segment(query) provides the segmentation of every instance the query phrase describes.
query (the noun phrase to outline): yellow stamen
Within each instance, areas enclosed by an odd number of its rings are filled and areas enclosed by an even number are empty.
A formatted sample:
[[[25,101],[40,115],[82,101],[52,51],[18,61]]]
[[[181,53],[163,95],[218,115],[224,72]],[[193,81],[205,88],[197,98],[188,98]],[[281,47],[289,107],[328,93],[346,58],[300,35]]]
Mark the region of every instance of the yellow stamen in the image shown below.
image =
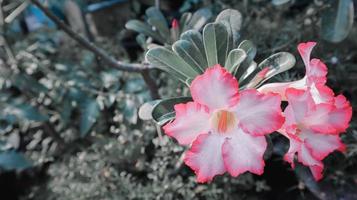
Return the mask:
[[[236,118],[234,114],[234,113],[225,110],[221,110],[214,113],[211,120],[213,128],[219,133],[225,133],[231,130],[234,126],[236,122]]]

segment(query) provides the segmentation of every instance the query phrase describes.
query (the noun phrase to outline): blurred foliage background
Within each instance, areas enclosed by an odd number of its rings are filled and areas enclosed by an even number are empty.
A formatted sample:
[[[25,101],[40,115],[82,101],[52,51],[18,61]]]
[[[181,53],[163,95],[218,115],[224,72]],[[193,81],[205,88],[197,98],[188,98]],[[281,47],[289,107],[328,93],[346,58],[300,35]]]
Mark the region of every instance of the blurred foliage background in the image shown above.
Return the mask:
[[[145,82],[140,74],[120,71],[108,65],[91,52],[84,49],[51,21],[35,6],[28,1],[16,0],[0,0],[1,7],[0,20],[1,29],[0,48],[0,199],[37,199],[41,200],[62,199],[252,199],[357,199],[357,123],[355,114],[347,133],[342,136],[348,148],[346,154],[334,153],[325,160],[326,167],[325,178],[319,183],[314,183],[304,169],[300,168],[295,172],[274,153],[286,151],[287,141],[279,136],[273,137],[272,141],[276,147],[268,156],[264,176],[245,174],[235,178],[226,175],[216,178],[211,184],[196,184],[193,172],[182,164],[182,154],[185,149],[166,136],[151,121],[143,121],[138,118],[138,107],[152,98]],[[275,77],[272,81],[296,80],[304,75],[304,68],[296,49],[298,43],[311,40],[319,42],[313,56],[323,59],[329,68],[328,83],[336,93],[344,93],[355,108],[357,103],[357,32],[356,19],[351,12],[356,14],[357,1],[345,0],[335,1],[309,0],[244,0],[240,1],[230,0],[160,0],[160,7],[168,22],[179,18],[185,12],[194,12],[203,8],[209,9],[214,16],[226,8],[238,9],[243,15],[241,38],[252,40],[257,46],[257,60],[261,59],[281,50],[294,53],[298,62],[294,68]],[[148,44],[152,44],[152,37],[139,38],[136,32],[125,29],[125,23],[131,19],[145,20],[145,10],[156,2],[149,0],[59,0],[40,1],[74,30],[121,61],[141,63]],[[161,98],[188,95],[187,89],[183,84],[156,70],[151,70],[150,75],[154,78]],[[340,16],[339,20],[332,16]]]

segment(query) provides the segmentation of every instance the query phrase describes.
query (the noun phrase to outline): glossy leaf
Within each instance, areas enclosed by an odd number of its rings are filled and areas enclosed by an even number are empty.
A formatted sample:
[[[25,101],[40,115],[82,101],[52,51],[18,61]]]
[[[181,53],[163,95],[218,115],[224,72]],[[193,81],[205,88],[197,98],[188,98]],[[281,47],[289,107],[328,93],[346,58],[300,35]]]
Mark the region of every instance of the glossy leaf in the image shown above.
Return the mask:
[[[219,14],[216,19],[216,22],[220,22],[224,24],[226,27],[229,34],[229,50],[233,49],[238,45],[238,41],[240,36],[239,32],[241,28],[242,22],[242,16],[240,12],[236,10],[232,9],[228,9],[224,10],[220,13]]]
[[[241,65],[234,73],[234,74],[238,79],[242,79],[243,74],[246,74],[246,72],[250,66],[252,66],[251,64],[257,52],[257,49],[255,45],[249,40],[244,40],[239,44],[238,49],[240,49],[244,50],[247,56],[246,57],[246,58]]]
[[[159,125],[163,125],[169,121],[175,118],[174,105],[181,103],[185,103],[193,100],[192,99],[191,97],[175,97],[177,98],[164,99],[157,103],[152,110],[152,116],[155,122]]]
[[[212,12],[208,9],[206,8],[202,8],[193,13],[192,18],[191,16],[189,23],[185,26],[188,27],[184,30],[194,29],[195,30],[200,30],[207,22],[212,16]]]
[[[352,27],[354,18],[354,14],[353,1],[351,0],[334,0],[330,2],[330,7],[324,10],[322,14],[321,23],[321,34],[324,39],[335,43],[339,42],[345,39],[348,35]]]
[[[205,49],[208,66],[212,66],[216,64],[220,64],[224,67],[226,56],[227,58],[228,44],[228,33],[226,27],[221,23],[209,23],[204,27],[203,34],[204,47]]]
[[[248,67],[247,67],[245,71],[242,75],[239,80],[240,86],[242,86],[249,82],[250,79],[251,81],[251,78],[256,74],[252,74],[256,71],[257,71],[257,66],[258,66],[256,62],[254,61],[252,61]]]
[[[175,42],[172,47],[173,51],[189,64],[195,71],[201,74],[202,72],[203,74],[205,67],[206,69],[205,62],[206,64],[205,59],[200,52],[200,50],[193,44],[192,43],[185,40],[179,40]]]
[[[165,43],[165,39],[161,37],[158,33],[152,30],[152,27],[151,27],[147,24],[138,20],[129,20],[125,25],[125,26],[127,29],[135,31],[139,33],[142,33],[153,38],[154,39],[162,43]]]
[[[225,65],[224,65],[227,70],[232,73],[232,72],[236,71],[236,70],[245,59],[247,55],[242,49],[235,49],[230,52],[226,61]]]
[[[158,8],[154,7],[149,7],[145,12],[148,18],[148,23],[157,28],[158,31],[164,36],[169,33],[169,29],[166,18],[164,16],[160,10]]]
[[[275,54],[274,54],[269,57],[263,61],[258,65],[257,70],[253,73],[252,74],[256,75],[252,78],[247,86],[247,88],[251,88],[260,86],[260,85],[274,76],[282,72],[286,71],[290,69],[295,65],[296,61],[295,57],[290,53],[286,52],[280,52]],[[259,73],[262,72],[264,73]]]
[[[208,67],[206,55],[204,47],[202,34],[198,31],[194,30],[189,30],[185,32],[181,35],[181,40],[185,40],[193,44],[199,50],[201,54],[204,59],[203,61],[203,65],[206,69]]]
[[[183,13],[180,19],[180,28],[182,32],[190,29],[189,24],[190,20],[192,17],[192,13],[188,12],[184,12],[186,13]]]
[[[153,66],[163,70],[169,73],[180,80],[184,82],[185,82],[187,78],[192,78],[196,77],[199,73],[197,72],[188,64],[180,57],[177,55],[172,51],[166,48],[162,47],[157,47],[150,49],[146,54],[146,60]]]
[[[152,112],[156,104],[160,102],[161,100],[162,102],[161,98],[160,100],[156,100],[147,102],[141,105],[139,109],[138,114],[139,118],[143,120],[149,120],[153,119],[152,116]]]

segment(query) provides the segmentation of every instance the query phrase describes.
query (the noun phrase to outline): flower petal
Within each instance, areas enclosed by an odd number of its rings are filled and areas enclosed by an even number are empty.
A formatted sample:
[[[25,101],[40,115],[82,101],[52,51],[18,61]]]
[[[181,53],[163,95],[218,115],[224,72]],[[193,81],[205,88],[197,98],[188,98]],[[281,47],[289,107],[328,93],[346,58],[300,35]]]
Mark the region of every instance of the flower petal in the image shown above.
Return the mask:
[[[238,120],[239,126],[246,132],[256,135],[262,135],[270,133],[280,128],[284,122],[284,118],[282,115],[281,106],[281,99],[279,95],[271,93],[263,94],[254,89],[248,89],[250,90],[245,90],[240,93],[240,99],[237,105],[233,109],[235,113]]]
[[[330,104],[318,104],[315,109],[314,109],[310,112],[309,113],[304,120],[304,125],[310,127],[311,129],[320,133],[331,134],[338,134],[345,131],[349,124],[349,122],[351,118],[352,113],[352,109],[351,107],[343,108],[336,108],[334,105]]]
[[[316,42],[308,42],[306,43],[300,43],[298,46],[298,50],[300,54],[307,69],[307,71],[309,71],[310,59],[310,57],[312,50],[316,44]]]
[[[190,87],[191,94],[193,99],[199,103],[207,106],[211,109],[218,109],[227,108],[236,104],[239,98],[238,91],[238,82],[227,70],[223,68],[219,65],[216,65],[207,69],[203,74],[196,77],[193,81]]]
[[[289,103],[289,106],[291,106],[292,113],[294,114],[296,123],[300,123],[303,120],[309,111],[315,107],[314,102],[310,93],[311,92],[309,92],[305,90],[301,90],[292,88],[288,88],[286,91],[286,96]]]
[[[321,160],[331,153],[336,150],[344,151],[345,150],[345,146],[341,141],[341,140],[338,135],[330,135],[322,134],[311,131],[305,131],[301,133],[301,137],[304,138],[305,144],[310,149],[312,156],[318,160]]]
[[[270,92],[279,94],[284,102],[285,100],[286,102],[286,97],[285,95],[288,88],[304,89],[307,87],[306,84],[306,78],[304,78],[296,81],[279,83],[269,83],[264,85],[259,88],[258,89],[259,92],[266,93],[270,93]]]
[[[287,138],[288,136],[289,142],[289,148],[288,152],[284,155],[284,160],[290,163],[292,168],[295,168],[295,161],[294,163],[295,154],[301,150],[301,146],[302,142],[296,135],[283,133]]]
[[[324,166],[322,162],[319,160],[313,157],[311,151],[308,146],[304,145],[301,145],[301,149],[298,154],[298,158],[299,162],[303,163],[305,166],[309,166],[313,176],[316,179],[314,180],[319,180],[322,178],[322,174]]]
[[[237,129],[233,134],[232,132],[232,137],[226,139],[224,143],[222,148],[224,163],[227,170],[232,176],[237,176],[243,173],[248,171],[252,173],[260,175],[263,173],[265,164],[263,157],[265,151],[267,146],[265,136],[253,136],[248,133],[245,133],[242,129]]]
[[[175,111],[176,113],[176,117],[174,121],[167,124],[163,127],[164,132],[168,135],[175,138],[180,144],[184,145],[191,144],[195,140],[198,135],[209,131],[210,128],[209,123],[209,109],[205,106],[199,104],[195,102],[189,102],[185,104],[178,104],[174,106]]]
[[[323,173],[324,167],[322,163],[322,166],[317,165],[311,166],[309,167],[313,176],[316,181],[318,181],[322,179],[323,177]]]
[[[211,181],[215,175],[219,175],[225,173],[226,170],[224,164],[222,156],[222,145],[225,141],[225,137],[217,134],[203,134],[198,136],[196,140],[194,141],[190,150],[186,153],[184,161],[190,168],[194,170],[197,176],[197,181],[201,183]]]
[[[328,86],[321,84],[312,84],[309,88],[313,99],[315,103],[315,104],[326,103],[333,103],[334,99],[334,94],[333,90],[328,87]]]
[[[327,79],[326,74],[327,76],[327,66],[319,59],[315,59],[315,58],[311,60],[309,64],[309,68],[306,69],[306,75],[308,78],[308,82],[310,83],[321,84],[325,84]]]
[[[336,130],[337,132],[342,133],[340,132],[345,132],[348,127],[352,117],[352,108],[350,104],[343,95],[338,95],[338,96],[334,98],[335,102],[335,107],[336,107],[329,115],[329,121],[333,126]]]

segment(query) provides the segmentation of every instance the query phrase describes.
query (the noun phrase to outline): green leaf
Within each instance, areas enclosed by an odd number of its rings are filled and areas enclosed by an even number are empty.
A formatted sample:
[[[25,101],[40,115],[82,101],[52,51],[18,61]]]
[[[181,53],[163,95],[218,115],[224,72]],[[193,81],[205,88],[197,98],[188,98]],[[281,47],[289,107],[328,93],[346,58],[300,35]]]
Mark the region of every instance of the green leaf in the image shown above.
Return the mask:
[[[251,74],[254,74],[254,78],[252,78],[246,88],[249,88],[258,87],[266,81],[273,77],[274,76],[282,72],[286,71],[290,69],[295,65],[296,61],[295,57],[290,53],[286,52],[280,52],[270,56],[259,64],[256,71]],[[263,74],[259,73],[263,70],[267,70],[262,72],[264,73]]]
[[[129,20],[125,25],[126,28],[130,30],[136,31],[136,32],[144,34],[151,37],[156,40],[163,44],[164,44],[166,40],[163,38],[156,32],[152,30],[152,27],[151,27],[147,24],[138,20]]]
[[[185,32],[181,35],[181,40],[184,40],[188,41],[194,45],[200,51],[201,55],[204,59],[202,65],[206,68],[208,67],[206,55],[204,47],[202,34],[198,31],[194,30],[189,30]]]
[[[169,73],[180,80],[185,83],[186,79],[195,77],[200,74],[197,72],[188,64],[180,57],[177,55],[172,51],[166,48],[162,47],[155,47],[151,49],[146,53],[146,60],[153,66],[163,70]]]
[[[28,104],[22,102],[14,101],[15,102],[10,102],[6,108],[5,108],[4,112],[7,114],[13,115],[17,117],[17,118],[21,120],[39,121],[44,121],[48,120],[48,116],[39,112],[38,109]]]
[[[154,7],[149,7],[151,8],[148,8],[145,12],[149,19],[154,19],[160,21],[161,25],[159,26],[165,27],[167,31],[168,32],[169,32],[168,29],[168,25],[166,19],[162,13],[158,8]]]
[[[233,49],[229,54],[225,64],[225,68],[231,73],[237,70],[237,69],[240,65],[245,59],[247,55],[244,50],[240,49]]]
[[[228,33],[226,28],[224,24],[218,23],[209,23],[204,27],[203,34],[204,47],[205,49],[208,66],[214,66],[215,64],[219,64],[224,67],[226,56],[227,58],[228,52]]]
[[[166,19],[162,13],[158,8],[154,7],[151,7],[146,10],[146,14],[148,18],[147,22],[158,30],[162,37],[166,37],[170,33],[168,25]]]
[[[100,111],[99,106],[96,100],[97,99],[92,99],[88,98],[81,104],[81,108],[80,127],[80,133],[81,137],[83,137],[87,135],[91,128],[97,120],[98,116],[99,118]]]
[[[140,119],[145,120],[150,120],[154,119],[152,117],[152,113],[153,109],[157,103],[161,102],[163,100],[159,99],[161,100],[156,100],[147,102],[141,105],[139,109],[138,115]]]
[[[190,27],[188,27],[189,25],[190,20],[192,16],[192,13],[188,12],[184,12],[186,13],[183,13],[180,19],[180,28],[182,32],[183,32],[190,29]]]
[[[272,0],[272,4],[276,6],[279,6],[287,3],[291,1],[292,0]]]
[[[42,84],[32,77],[26,74],[16,74],[11,77],[12,82],[14,85],[15,86],[21,90],[29,90],[36,93],[43,92],[48,92],[48,88],[46,87]]]
[[[253,61],[252,61],[248,67],[247,67],[245,71],[242,75],[239,80],[240,86],[240,87],[248,83],[249,81],[250,80],[251,80],[253,76],[254,78],[255,73],[253,73],[257,71],[257,63]]]
[[[193,100],[192,99],[191,97],[176,97],[174,98],[166,99],[162,100],[156,104],[152,110],[152,117],[157,124],[161,126],[168,122],[169,121],[175,118],[175,116],[174,105],[182,103],[186,103]]]
[[[206,61],[205,63],[206,58],[204,58],[200,52],[200,50],[193,44],[185,40],[179,40],[174,43],[172,47],[173,51],[189,64],[194,70],[200,74],[204,72],[204,70],[206,67]]]
[[[185,30],[193,29],[196,30],[200,30],[207,22],[212,16],[212,12],[209,9],[205,8],[201,8],[194,13],[190,19],[189,23],[186,25]]]
[[[146,35],[145,35],[141,33],[136,36],[136,41],[143,49],[147,49],[148,47],[147,40],[146,42],[147,38]]]
[[[5,152],[1,152],[0,155],[0,168],[7,170],[22,170],[31,167],[32,165],[23,155],[14,151],[9,151]]]
[[[354,18],[354,14],[353,1],[351,0],[329,0],[330,7],[322,12],[321,25],[321,34],[324,39],[331,42],[337,43],[345,39],[348,35],[352,27]]]
[[[241,13],[237,10],[231,9],[225,9],[227,10],[223,10],[221,13],[220,12],[216,19],[216,22],[220,22],[224,24],[226,27],[229,34],[229,50],[235,49],[238,44],[238,43],[240,36],[239,32],[241,28],[242,22],[242,17]]]
[[[240,49],[244,50],[247,56],[246,57],[246,58],[241,65],[234,73],[235,77],[237,77],[238,80],[240,80],[244,73],[245,75],[246,73],[246,72],[251,65],[252,62],[256,54],[257,50],[256,46],[249,40],[244,40],[239,44],[238,49]]]

